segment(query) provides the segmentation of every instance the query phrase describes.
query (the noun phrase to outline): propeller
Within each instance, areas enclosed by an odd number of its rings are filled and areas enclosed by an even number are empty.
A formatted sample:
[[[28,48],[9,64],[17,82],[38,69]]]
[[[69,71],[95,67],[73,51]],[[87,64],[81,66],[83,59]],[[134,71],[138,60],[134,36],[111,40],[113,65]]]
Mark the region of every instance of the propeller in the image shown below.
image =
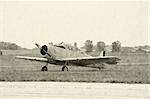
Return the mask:
[[[40,49],[41,48],[39,44],[35,43],[36,46]]]
[[[35,44],[40,50],[42,55],[43,55],[47,54],[50,58],[52,56],[47,52],[48,51],[44,49],[42,45],[42,48],[39,44],[35,43]],[[44,46],[46,46],[45,44]]]

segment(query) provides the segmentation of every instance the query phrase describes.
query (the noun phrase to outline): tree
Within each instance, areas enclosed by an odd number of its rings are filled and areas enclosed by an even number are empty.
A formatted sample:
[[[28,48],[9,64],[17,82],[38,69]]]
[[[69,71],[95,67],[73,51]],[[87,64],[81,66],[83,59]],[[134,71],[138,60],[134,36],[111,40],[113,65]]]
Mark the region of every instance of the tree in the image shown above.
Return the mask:
[[[99,43],[98,41],[96,47],[97,51],[102,52],[100,51],[104,51],[105,47],[105,43],[103,41],[99,41]]]
[[[112,52],[120,52],[121,48],[121,42],[120,41],[116,41],[112,43]]]
[[[47,44],[52,45],[53,45],[53,42],[50,42]]]
[[[0,49],[4,49],[15,50],[21,49],[22,48],[14,43],[4,42],[0,42]]]
[[[77,51],[79,50],[77,46],[77,44],[78,43],[74,42],[74,50]]]
[[[86,40],[85,42],[85,46],[86,52],[92,52],[93,48],[93,42],[90,40]]]

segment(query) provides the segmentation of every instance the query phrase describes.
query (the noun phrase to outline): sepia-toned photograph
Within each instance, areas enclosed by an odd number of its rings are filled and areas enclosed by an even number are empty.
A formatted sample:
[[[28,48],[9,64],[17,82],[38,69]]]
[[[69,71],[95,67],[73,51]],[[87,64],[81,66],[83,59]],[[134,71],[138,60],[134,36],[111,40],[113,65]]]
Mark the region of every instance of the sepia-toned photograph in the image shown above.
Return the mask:
[[[5,0],[0,0],[0,98],[4,98],[8,99],[17,98],[22,99],[31,98],[42,99],[40,98],[65,99],[116,99],[146,99],[150,98],[150,85],[150,40],[149,27],[150,3],[146,0],[105,0],[107,1],[102,0],[90,1],[86,0],[80,1],[70,0],[30,0],[20,0],[11,0],[13,1]]]

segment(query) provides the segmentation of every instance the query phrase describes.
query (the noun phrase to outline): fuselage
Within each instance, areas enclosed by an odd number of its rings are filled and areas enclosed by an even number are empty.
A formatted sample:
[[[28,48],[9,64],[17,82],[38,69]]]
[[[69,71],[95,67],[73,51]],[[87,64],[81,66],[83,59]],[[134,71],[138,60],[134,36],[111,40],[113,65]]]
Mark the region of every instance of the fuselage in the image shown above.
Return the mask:
[[[87,65],[96,64],[101,64],[105,63],[112,64],[117,64],[117,58],[111,58],[111,60],[107,59],[109,60],[104,59],[106,58],[102,56],[103,57],[93,57],[89,55],[88,55],[84,52],[79,51],[71,50],[62,46],[60,46],[48,45],[47,48],[45,48],[47,52],[47,54],[48,52],[50,56],[49,57],[46,53],[46,56],[50,64],[63,65],[67,62],[68,65],[73,65],[86,66],[87,68]],[[60,61],[56,59],[61,59],[63,58],[75,58],[78,60],[70,61]],[[90,61],[88,61],[88,58],[90,58]],[[81,60],[80,59],[80,58],[85,58]],[[95,59],[96,58],[98,59]]]
[[[63,47],[65,48],[63,48],[59,46],[55,46],[52,45],[48,46],[48,52],[52,57],[56,59],[57,58],[72,58],[77,57],[75,58],[80,57],[88,57],[91,56],[86,54],[86,53],[79,51],[71,50],[67,48]]]

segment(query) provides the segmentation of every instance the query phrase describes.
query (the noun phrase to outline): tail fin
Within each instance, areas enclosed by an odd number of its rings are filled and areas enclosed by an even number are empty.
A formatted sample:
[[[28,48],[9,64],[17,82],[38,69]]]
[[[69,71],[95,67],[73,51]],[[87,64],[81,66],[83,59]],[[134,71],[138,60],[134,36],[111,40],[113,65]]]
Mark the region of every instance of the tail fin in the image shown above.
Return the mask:
[[[102,56],[100,57],[105,56],[105,51],[101,51],[99,56]]]

